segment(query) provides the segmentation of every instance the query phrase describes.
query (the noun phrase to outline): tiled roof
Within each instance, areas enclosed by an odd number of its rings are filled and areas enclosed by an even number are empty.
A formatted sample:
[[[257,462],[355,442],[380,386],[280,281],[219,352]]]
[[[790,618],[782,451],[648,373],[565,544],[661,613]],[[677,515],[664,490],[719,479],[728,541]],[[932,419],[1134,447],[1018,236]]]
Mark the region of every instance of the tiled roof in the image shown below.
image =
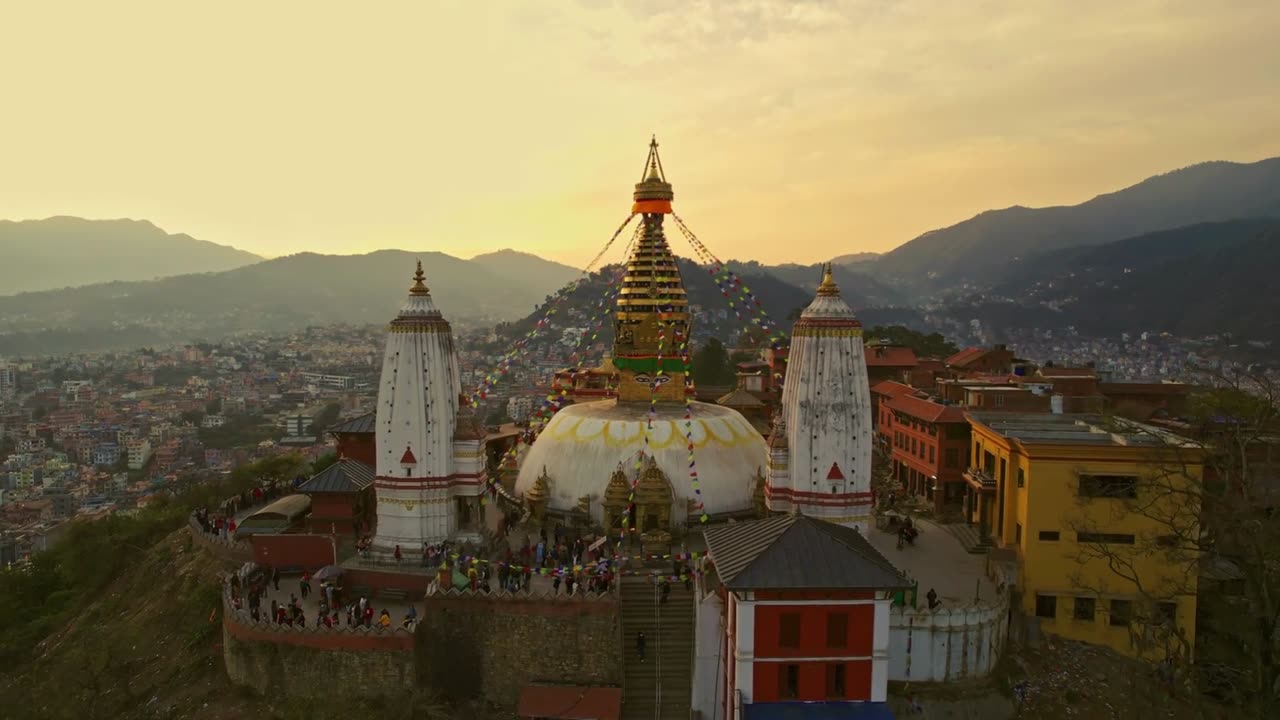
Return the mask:
[[[865,350],[866,364],[870,367],[883,367],[887,366],[898,367],[915,367],[918,361],[914,352],[911,348],[895,346],[879,345],[869,345]]]
[[[342,422],[330,427],[327,432],[334,433],[374,433],[376,416],[375,413],[369,413]]]
[[[905,384],[890,380],[884,380],[870,387],[871,392],[890,397],[897,397],[903,395],[913,395],[919,392],[917,389]]]
[[[360,491],[373,484],[375,471],[373,467],[352,459],[341,459],[315,475],[300,486],[298,490],[305,493],[351,493]]]
[[[969,347],[947,358],[944,363],[948,366],[963,366],[975,360],[983,355],[987,351],[983,348],[977,347]]]
[[[716,402],[720,405],[730,407],[755,407],[762,406],[764,403],[751,393],[741,388],[738,388],[719,398]]]
[[[910,586],[905,577],[866,540],[858,530],[799,515],[784,515],[758,521],[737,523],[707,529],[704,533],[711,559],[722,582],[731,590],[792,589],[890,589]]]
[[[898,411],[926,422],[935,423],[961,423],[966,422],[963,408],[959,406],[949,406],[924,398],[904,395],[895,397],[885,403],[888,408]]]

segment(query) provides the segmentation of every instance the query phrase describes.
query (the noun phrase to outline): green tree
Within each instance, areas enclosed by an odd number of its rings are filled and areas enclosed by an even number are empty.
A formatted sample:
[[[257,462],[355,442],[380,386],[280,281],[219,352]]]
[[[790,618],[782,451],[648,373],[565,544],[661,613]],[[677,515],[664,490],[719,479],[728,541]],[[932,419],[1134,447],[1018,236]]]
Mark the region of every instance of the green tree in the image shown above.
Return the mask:
[[[329,452],[317,458],[311,465],[309,475],[313,476],[334,464],[338,460],[338,456],[337,452]]]
[[[913,350],[917,356],[926,357],[944,358],[959,352],[958,348],[939,333],[924,334],[899,325],[875,326],[864,332],[864,338],[869,342],[876,340],[895,346],[907,347]]]
[[[206,404],[205,413],[209,415],[216,415],[221,412],[223,403],[221,398],[213,398]]]
[[[314,417],[309,429],[310,433],[317,436],[321,435],[330,427],[336,424],[341,414],[341,405],[338,403],[329,403]]]
[[[736,373],[725,347],[717,338],[710,338],[705,345],[696,352],[692,360],[692,373],[694,381],[697,385],[712,386],[731,386],[736,384]]]

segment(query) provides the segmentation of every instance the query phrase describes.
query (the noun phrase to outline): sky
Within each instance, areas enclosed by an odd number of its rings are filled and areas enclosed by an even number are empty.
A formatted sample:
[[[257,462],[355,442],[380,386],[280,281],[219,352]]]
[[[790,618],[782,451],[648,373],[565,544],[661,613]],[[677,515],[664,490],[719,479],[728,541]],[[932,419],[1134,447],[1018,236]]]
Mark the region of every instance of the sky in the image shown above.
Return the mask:
[[[461,257],[510,247],[582,267],[627,215],[652,132],[657,134],[677,213],[719,257],[814,263],[848,252],[883,251],[991,208],[1073,204],[1165,171],[1208,160],[1254,161],[1280,154],[1280,3],[1273,0],[1063,0],[846,0],[418,1],[117,2],[9,2],[0,15],[0,219],[58,216],[148,219],[164,228],[272,257],[305,251],[346,254],[389,248],[444,251]]]

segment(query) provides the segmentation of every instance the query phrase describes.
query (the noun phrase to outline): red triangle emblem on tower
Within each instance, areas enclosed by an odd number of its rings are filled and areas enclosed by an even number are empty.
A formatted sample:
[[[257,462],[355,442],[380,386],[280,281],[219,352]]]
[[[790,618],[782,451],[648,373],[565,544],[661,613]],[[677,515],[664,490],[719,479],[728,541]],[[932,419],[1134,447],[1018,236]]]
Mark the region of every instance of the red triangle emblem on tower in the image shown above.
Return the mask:
[[[827,480],[844,480],[845,478],[838,466],[838,463],[834,463],[827,475]]]
[[[417,460],[409,447],[406,447],[406,450],[400,461],[403,465],[417,464]]]

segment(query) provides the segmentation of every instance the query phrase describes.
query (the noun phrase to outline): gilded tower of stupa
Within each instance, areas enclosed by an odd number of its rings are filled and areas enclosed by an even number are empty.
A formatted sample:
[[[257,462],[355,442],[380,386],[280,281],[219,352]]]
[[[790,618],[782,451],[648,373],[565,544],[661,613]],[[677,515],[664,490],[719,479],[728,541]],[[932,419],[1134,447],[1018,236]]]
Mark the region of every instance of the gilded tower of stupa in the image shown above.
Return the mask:
[[[679,346],[691,335],[689,306],[682,280],[663,229],[664,218],[672,213],[673,190],[664,173],[656,140],[650,144],[644,170],[634,189],[632,211],[642,223],[636,245],[628,259],[616,306],[611,364],[617,371],[616,398],[570,405],[556,413],[523,458],[515,490],[553,514],[585,510],[596,523],[615,528],[633,503],[634,528],[642,531],[684,524],[693,513],[715,514],[751,510],[757,475],[768,465],[764,439],[738,411],[718,405],[690,401],[686,418],[686,365]],[[690,444],[695,459],[699,493],[691,479]]]
[[[614,325],[613,364],[619,371],[618,398],[624,402],[649,402],[653,396],[659,401],[683,403],[685,395],[685,366],[677,345],[688,334],[690,317],[687,297],[679,270],[664,233],[663,220],[672,211],[673,189],[664,177],[656,140],[651,141],[644,178],[635,186],[633,212],[640,216],[642,224],[640,237],[627,263],[618,298]]]

